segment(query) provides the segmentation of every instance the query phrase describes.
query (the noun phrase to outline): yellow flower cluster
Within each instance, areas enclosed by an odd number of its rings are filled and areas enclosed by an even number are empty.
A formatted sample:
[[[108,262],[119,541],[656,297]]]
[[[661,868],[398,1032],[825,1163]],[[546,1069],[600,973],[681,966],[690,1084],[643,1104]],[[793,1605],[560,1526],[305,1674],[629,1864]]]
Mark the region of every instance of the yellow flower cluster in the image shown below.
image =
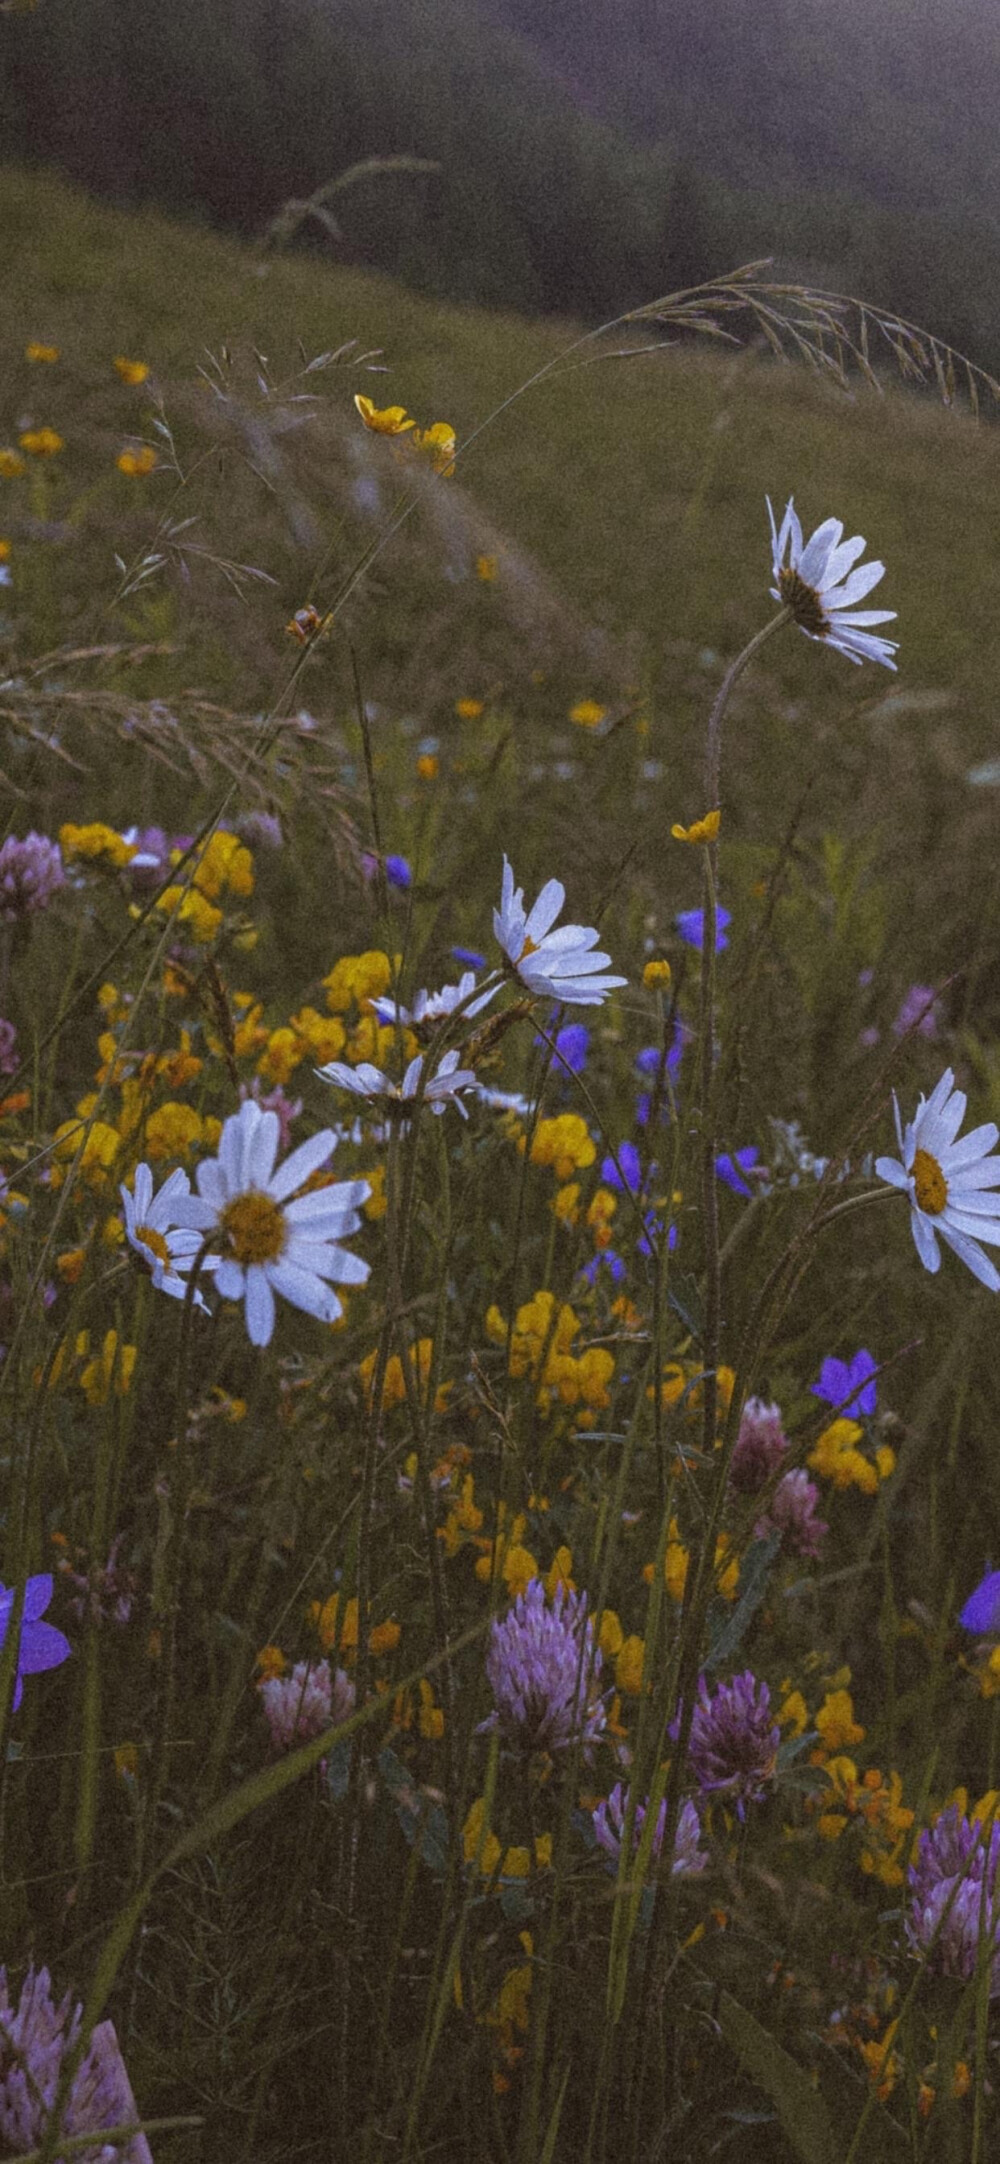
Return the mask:
[[[472,1804],[463,1826],[463,1846],[465,1861],[476,1868],[484,1878],[492,1878],[498,1871],[501,1878],[525,1878],[529,1872],[531,1860],[528,1848],[515,1846],[503,1851],[499,1841],[486,1822],[484,1798],[480,1797]],[[544,1833],[535,1839],[535,1859],[537,1868],[548,1868],[551,1862],[552,1836]]]
[[[873,1460],[857,1447],[863,1436],[863,1429],[857,1422],[840,1417],[823,1431],[806,1460],[807,1465],[822,1477],[830,1480],[836,1489],[845,1490],[855,1485],[866,1495],[876,1494],[880,1481],[888,1480],[895,1467],[895,1453],[888,1444],[877,1446]]]
[[[584,699],[577,702],[570,708],[568,718],[575,725],[588,729],[597,729],[605,719],[606,709],[593,699]]]
[[[20,447],[33,456],[48,457],[55,456],[65,448],[64,440],[55,430],[48,426],[26,431],[19,436]]]
[[[886,1779],[876,1767],[859,1776],[855,1762],[842,1753],[825,1760],[824,1769],[831,1786],[821,1799],[822,1807],[817,1823],[821,1838],[836,1842],[850,1823],[857,1820],[862,1833],[859,1861],[862,1871],[889,1888],[903,1883],[914,1812],[902,1804],[902,1780],[895,1770]]]
[[[582,1325],[573,1308],[566,1304],[558,1305],[552,1292],[546,1288],[519,1309],[512,1334],[509,1371],[513,1379],[531,1378],[537,1385],[537,1405],[545,1412],[558,1405],[579,1408],[578,1426],[593,1426],[595,1414],[611,1405],[609,1386],[614,1372],[614,1356],[606,1347],[590,1346],[577,1355],[571,1350]],[[506,1344],[507,1325],[497,1305],[491,1305],[484,1320],[488,1337],[496,1344]]]
[[[342,957],[323,980],[329,1012],[334,1015],[346,1014],[354,1007],[360,1009],[371,999],[384,996],[390,989],[393,972],[389,956],[380,950],[368,950],[359,955]]]
[[[135,853],[135,847],[124,840],[120,834],[102,821],[80,826],[67,822],[59,828],[59,841],[64,857],[88,862],[105,863],[116,870],[128,864]]]
[[[112,1328],[107,1331],[99,1350],[92,1351],[90,1333],[86,1330],[78,1333],[71,1347],[68,1339],[59,1347],[49,1372],[48,1389],[55,1390],[67,1375],[67,1363],[72,1362],[76,1380],[91,1407],[102,1407],[112,1394],[122,1398],[129,1392],[137,1356],[135,1345],[119,1344],[118,1333]],[[36,1370],[35,1383],[41,1383],[43,1370]]]
[[[451,424],[439,421],[422,431],[404,407],[395,405],[379,410],[371,400],[362,394],[355,394],[355,406],[366,428],[379,435],[396,439],[406,436],[418,453],[428,458],[435,472],[447,477],[453,474],[457,447],[455,433]]]
[[[672,1517],[668,1529],[668,1537],[664,1554],[664,1581],[670,1597],[679,1603],[683,1599],[690,1559],[688,1549],[681,1538],[678,1519]],[[731,1537],[723,1531],[718,1537],[713,1558],[717,1593],[726,1600],[734,1599],[738,1588],[739,1576],[739,1559],[731,1553]],[[655,1567],[653,1561],[644,1565],[643,1576],[646,1583],[652,1583]]]
[[[576,1170],[584,1170],[595,1162],[596,1150],[584,1119],[578,1114],[566,1113],[558,1116],[539,1120],[532,1141],[530,1160],[533,1164],[551,1166],[558,1182],[568,1182]],[[523,1156],[526,1146],[526,1136],[519,1136],[518,1147]]]
[[[688,1360],[674,1360],[666,1364],[662,1370],[660,1387],[661,1403],[665,1409],[680,1405],[688,1418],[694,1420],[699,1417],[704,1401],[704,1391],[702,1377],[703,1371],[699,1363]],[[724,1418],[728,1412],[735,1383],[735,1371],[723,1363],[716,1369],[716,1400],[719,1419]],[[654,1387],[649,1387],[646,1394],[651,1403],[655,1395]]]
[[[409,1352],[410,1372],[421,1402],[425,1401],[433,1357],[433,1339],[426,1337],[415,1341]],[[387,1362],[383,1381],[380,1410],[385,1411],[406,1402],[407,1388],[402,1364],[398,1355],[392,1353]],[[367,1400],[371,1404],[378,1353],[374,1350],[359,1363],[359,1372]],[[448,1400],[448,1386],[444,1386],[436,1392],[435,1411],[440,1412],[446,1409]]]
[[[116,464],[119,471],[127,477],[136,478],[145,477],[157,467],[159,455],[151,445],[144,444],[137,449],[126,447],[117,455]]]

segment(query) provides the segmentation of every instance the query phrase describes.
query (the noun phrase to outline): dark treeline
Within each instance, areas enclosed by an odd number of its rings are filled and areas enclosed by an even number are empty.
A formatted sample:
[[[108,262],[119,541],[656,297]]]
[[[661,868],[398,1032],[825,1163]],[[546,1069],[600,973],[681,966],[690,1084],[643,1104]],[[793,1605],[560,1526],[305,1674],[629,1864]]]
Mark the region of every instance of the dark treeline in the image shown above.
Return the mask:
[[[987,363],[1000,361],[1000,219],[991,216],[997,142],[984,145],[969,219],[968,147],[933,166],[963,72],[938,75],[939,112],[930,149],[921,117],[935,86],[899,68],[893,51],[864,71],[866,10],[845,0],[848,32],[838,73],[836,18],[800,0],[630,0],[467,0],[130,0],[43,0],[35,12],[0,16],[0,149],[7,160],[51,162],[91,190],[124,203],[148,202],[258,236],[289,197],[305,198],[360,160],[403,154],[438,161],[435,174],[374,177],[336,199],[341,241],[306,225],[302,241],[458,300],[599,319],[760,254],[777,254],[784,269],[852,289],[920,320]],[[976,120],[990,68],[1000,92],[1000,36],[979,48],[979,78],[965,105]],[[937,15],[908,0],[929,30]]]

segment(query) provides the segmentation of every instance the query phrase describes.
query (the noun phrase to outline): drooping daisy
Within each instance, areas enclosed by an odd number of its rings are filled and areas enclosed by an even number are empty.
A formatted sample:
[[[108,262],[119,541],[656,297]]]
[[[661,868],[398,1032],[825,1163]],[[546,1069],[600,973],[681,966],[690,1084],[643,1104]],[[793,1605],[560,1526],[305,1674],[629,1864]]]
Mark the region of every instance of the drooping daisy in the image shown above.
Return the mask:
[[[337,1183],[297,1195],[296,1191],[328,1160],[337,1138],[326,1128],[302,1144],[275,1170],[280,1128],[277,1113],[263,1110],[251,1098],[224,1123],[217,1158],[201,1162],[195,1175],[201,1201],[210,1205],[212,1227],[221,1249],[213,1281],[222,1298],[244,1302],[248,1337],[256,1347],[269,1344],[275,1321],[275,1293],[323,1322],[334,1322],[343,1311],[333,1283],[364,1284],[370,1265],[338,1242],[359,1228],[359,1208],[372,1192],[364,1179]]]
[[[627,978],[599,973],[607,970],[611,957],[597,949],[598,931],[574,924],[552,929],[565,901],[565,889],[555,878],[546,883],[529,913],[524,910],[523,890],[514,888],[513,871],[505,855],[500,909],[494,911],[494,934],[518,982],[532,995],[552,998],[566,1004],[600,1005],[611,990],[626,985]]]
[[[446,986],[434,993],[422,988],[415,996],[412,1011],[398,1005],[390,995],[373,998],[369,1003],[380,1023],[389,1026],[409,1026],[418,1032],[451,1015],[461,1008],[463,1018],[478,1015],[493,998],[500,987],[499,977],[476,996],[476,976],[470,969],[464,973],[457,985]]]
[[[145,1162],[136,1166],[132,1194],[123,1184],[120,1188],[128,1243],[149,1269],[154,1287],[182,1300],[187,1290],[187,1277],[205,1232],[211,1227],[215,1216],[210,1206],[191,1193],[188,1176],[181,1168],[174,1171],[154,1198],[152,1172]],[[207,1255],[203,1258],[202,1270],[215,1271],[219,1257]],[[194,1293],[195,1304],[208,1313],[207,1306],[199,1290]]]
[[[778,530],[769,497],[767,503],[772,539],[773,597],[789,607],[799,628],[811,638],[830,645],[854,663],[873,660],[894,671],[897,643],[873,633],[869,627],[895,619],[895,611],[861,610],[854,608],[884,576],[884,566],[878,559],[852,570],[867,543],[860,535],[843,541],[843,522],[831,518],[822,523],[805,544],[793,502],[790,498]]]
[[[355,1068],[337,1060],[315,1070],[318,1077],[363,1099],[387,1117],[410,1118],[417,1093],[424,1057],[418,1054],[408,1064],[402,1082],[398,1083],[370,1062],[360,1062]],[[455,1048],[444,1055],[434,1076],[424,1085],[423,1099],[432,1113],[439,1116],[452,1101],[464,1117],[468,1115],[459,1093],[477,1084],[474,1070],[458,1068],[459,1052]]]
[[[912,1236],[922,1263],[930,1273],[940,1269],[939,1234],[976,1277],[992,1291],[1000,1291],[1000,1275],[979,1244],[1000,1245],[1000,1197],[990,1191],[1000,1187],[1000,1157],[990,1157],[1000,1131],[992,1121],[973,1130],[960,1141],[955,1140],[966,1110],[966,1096],[955,1088],[953,1071],[947,1068],[927,1101],[921,1095],[913,1121],[903,1129],[894,1095],[894,1111],[901,1161],[886,1157],[876,1159],[875,1171],[880,1179],[910,1196]]]

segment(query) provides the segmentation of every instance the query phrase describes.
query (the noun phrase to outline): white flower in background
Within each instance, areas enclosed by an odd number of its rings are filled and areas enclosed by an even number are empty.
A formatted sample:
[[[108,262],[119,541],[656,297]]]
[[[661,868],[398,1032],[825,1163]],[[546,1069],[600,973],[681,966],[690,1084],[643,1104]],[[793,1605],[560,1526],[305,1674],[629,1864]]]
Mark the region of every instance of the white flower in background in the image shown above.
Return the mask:
[[[478,1099],[490,1109],[519,1116],[525,1116],[530,1112],[531,1104],[530,1099],[520,1093],[506,1092],[480,1085],[476,1092]]]
[[[222,1298],[244,1301],[248,1337],[255,1346],[267,1346],[273,1333],[276,1292],[298,1308],[329,1324],[343,1312],[332,1283],[363,1284],[369,1275],[369,1264],[338,1242],[359,1227],[358,1209],[372,1191],[365,1180],[333,1183],[296,1196],[295,1192],[327,1161],[337,1138],[326,1128],[295,1149],[275,1171],[280,1129],[278,1116],[249,1099],[224,1123],[217,1158],[200,1163],[195,1177],[202,1202],[209,1205],[212,1230],[221,1247],[213,1281]]]
[[[966,1110],[966,1095],[955,1089],[953,1072],[947,1069],[927,1101],[921,1095],[913,1121],[903,1130],[895,1097],[894,1107],[901,1162],[884,1156],[875,1161],[876,1176],[910,1197],[912,1233],[919,1257],[927,1270],[936,1273],[940,1267],[939,1234],[978,1279],[992,1291],[1000,1291],[1000,1274],[979,1244],[1000,1245],[1000,1197],[990,1191],[1000,1187],[1000,1157],[989,1156],[998,1139],[998,1128],[992,1122],[979,1126],[959,1141],[955,1139]]]
[[[425,1057],[417,1054],[409,1063],[401,1083],[397,1083],[369,1061],[353,1066],[334,1060],[315,1071],[319,1078],[358,1097],[388,1117],[411,1117]],[[459,1050],[453,1049],[444,1055],[436,1072],[423,1088],[423,1101],[436,1116],[442,1113],[452,1101],[465,1118],[467,1113],[459,1092],[476,1085],[474,1070],[458,1068]]]
[[[860,535],[843,541],[843,523],[831,518],[818,527],[805,545],[792,498],[788,502],[779,531],[776,526],[770,499],[766,499],[772,534],[773,596],[791,609],[796,623],[808,636],[831,646],[855,664],[870,659],[894,671],[897,663],[891,658],[899,643],[874,634],[868,627],[895,619],[896,611],[859,610],[853,605],[864,598],[882,579],[885,566],[877,560],[851,570],[867,544]]]
[[[609,967],[610,957],[597,949],[598,931],[574,924],[552,929],[565,901],[565,889],[555,878],[546,883],[529,913],[524,910],[523,890],[514,888],[513,871],[505,855],[500,909],[494,911],[494,934],[519,983],[532,995],[551,998],[566,1004],[599,1005],[610,991],[627,983],[622,976],[598,974]]]
[[[182,1300],[187,1290],[187,1277],[205,1234],[214,1221],[211,1208],[191,1193],[188,1175],[180,1169],[174,1171],[154,1198],[152,1172],[145,1162],[136,1165],[132,1192],[121,1186],[127,1242],[149,1269],[154,1287]],[[200,1267],[207,1273],[215,1270],[219,1258],[206,1254]],[[209,1312],[201,1293],[196,1288],[193,1302],[205,1312]]]
[[[499,979],[475,997],[477,981],[474,971],[464,973],[458,984],[444,987],[435,994],[423,989],[416,994],[412,1011],[400,1006],[389,996],[374,997],[369,1004],[383,1026],[410,1026],[418,1030],[433,1024],[453,1014],[461,1006],[464,1018],[471,1018],[480,1013],[493,998],[500,987]]]

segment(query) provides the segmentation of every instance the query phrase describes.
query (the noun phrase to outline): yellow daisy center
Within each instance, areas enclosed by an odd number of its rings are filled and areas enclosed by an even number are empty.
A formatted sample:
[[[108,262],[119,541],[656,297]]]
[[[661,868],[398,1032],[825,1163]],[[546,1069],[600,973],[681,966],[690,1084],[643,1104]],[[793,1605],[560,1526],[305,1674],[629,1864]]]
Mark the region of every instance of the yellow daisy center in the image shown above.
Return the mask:
[[[782,601],[792,611],[795,621],[801,628],[815,636],[823,637],[828,634],[830,627],[816,591],[803,580],[797,571],[790,567],[785,567],[778,572],[778,587]]]
[[[937,1215],[944,1209],[948,1198],[947,1184],[939,1162],[929,1153],[918,1147],[915,1155],[912,1171],[916,1201],[921,1209],[928,1214]]]
[[[149,1225],[141,1225],[136,1227],[135,1237],[162,1263],[169,1264],[171,1259],[168,1244],[163,1234]]]
[[[237,1196],[222,1213],[220,1224],[228,1251],[240,1264],[247,1266],[276,1260],[284,1249],[286,1233],[285,1220],[280,1206],[267,1194],[255,1190]]]
[[[538,945],[530,938],[526,938],[520,954],[518,958],[518,963],[522,962],[535,953],[539,951]]]

